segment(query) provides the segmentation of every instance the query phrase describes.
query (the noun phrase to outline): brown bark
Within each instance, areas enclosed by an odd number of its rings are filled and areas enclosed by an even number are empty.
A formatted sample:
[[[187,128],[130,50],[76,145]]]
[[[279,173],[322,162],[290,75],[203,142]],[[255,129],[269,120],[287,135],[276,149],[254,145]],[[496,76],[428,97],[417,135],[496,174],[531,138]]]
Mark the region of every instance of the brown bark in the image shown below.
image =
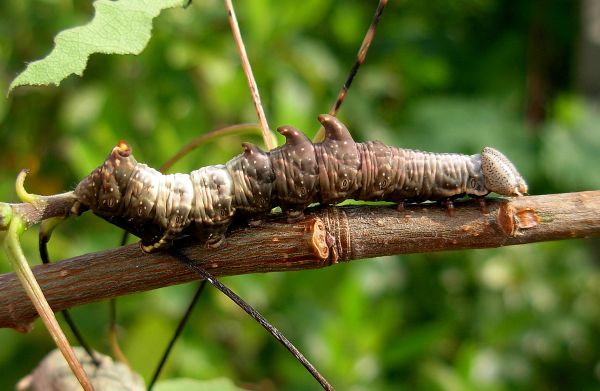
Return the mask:
[[[360,206],[330,207],[312,210],[306,218],[296,223],[287,223],[281,216],[269,217],[260,222],[251,223],[247,226],[234,228],[228,236],[226,244],[216,249],[208,249],[197,243],[182,241],[177,245],[181,252],[216,276],[236,275],[249,273],[299,270],[324,267],[338,262],[386,255],[462,249],[486,248],[543,241],[600,236],[600,191],[487,200],[484,211],[476,201],[458,202],[452,216],[443,208],[435,204],[410,205],[403,211],[398,211],[395,206]],[[143,254],[137,245],[130,245],[106,251],[87,254],[52,264],[35,266],[33,270],[52,308],[56,311],[82,304],[199,279],[194,271],[167,253]],[[9,327],[25,331],[37,315],[12,272],[0,275],[0,327]]]

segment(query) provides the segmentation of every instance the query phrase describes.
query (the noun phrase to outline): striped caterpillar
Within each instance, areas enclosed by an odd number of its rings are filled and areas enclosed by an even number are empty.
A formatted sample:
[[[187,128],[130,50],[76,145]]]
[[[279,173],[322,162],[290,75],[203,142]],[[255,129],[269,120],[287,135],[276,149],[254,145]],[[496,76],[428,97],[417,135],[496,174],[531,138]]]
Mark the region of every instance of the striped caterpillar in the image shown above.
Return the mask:
[[[180,235],[188,233],[206,241],[211,246],[219,246],[236,210],[250,214],[267,212],[279,205],[290,219],[301,217],[304,209],[311,203],[333,204],[346,199],[365,200],[381,200],[402,203],[435,200],[451,203],[451,199],[465,195],[482,197],[492,192],[507,196],[520,196],[527,193],[527,185],[512,163],[501,152],[489,147],[484,147],[480,154],[471,155],[430,153],[387,146],[377,141],[355,143],[346,127],[334,116],[320,114],[319,119],[325,130],[326,136],[323,142],[314,144],[300,131],[290,126],[282,126],[277,129],[286,139],[285,144],[266,153],[253,144],[243,143],[244,152],[223,165],[206,166],[188,174],[164,175],[146,165],[136,161],[128,144],[122,141],[114,148],[103,164],[80,182],[74,192],[77,199],[72,209],[73,213],[79,214],[87,209],[141,237],[143,251],[150,252],[166,248]]]

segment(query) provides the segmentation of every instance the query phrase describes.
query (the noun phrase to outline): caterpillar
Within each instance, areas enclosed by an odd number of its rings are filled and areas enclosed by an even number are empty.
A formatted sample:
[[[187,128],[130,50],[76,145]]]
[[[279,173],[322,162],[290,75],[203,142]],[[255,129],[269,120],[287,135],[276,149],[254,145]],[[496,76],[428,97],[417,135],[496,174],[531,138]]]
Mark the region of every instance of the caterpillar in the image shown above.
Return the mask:
[[[433,153],[387,146],[377,141],[355,143],[345,125],[334,116],[323,114],[318,117],[327,134],[323,142],[313,144],[304,133],[291,126],[281,126],[276,130],[286,138],[285,144],[266,153],[250,143],[242,143],[244,152],[224,164],[204,167],[187,174],[164,175],[152,168],[136,161],[128,144],[122,140],[115,146],[105,162],[79,183],[74,191],[76,199],[71,211],[77,215],[90,208],[94,213],[140,237],[142,249],[148,253],[169,247],[173,240],[184,234],[191,234],[213,246],[219,246],[236,211],[248,214],[264,213],[279,205],[290,219],[301,218],[304,209],[311,203],[334,204],[346,199],[392,201],[401,205],[405,202],[442,201],[450,203],[452,199],[466,195],[481,198],[492,192],[506,196],[521,196],[527,193],[527,183],[506,156],[492,147],[484,147],[480,154],[468,155],[449,153]]]

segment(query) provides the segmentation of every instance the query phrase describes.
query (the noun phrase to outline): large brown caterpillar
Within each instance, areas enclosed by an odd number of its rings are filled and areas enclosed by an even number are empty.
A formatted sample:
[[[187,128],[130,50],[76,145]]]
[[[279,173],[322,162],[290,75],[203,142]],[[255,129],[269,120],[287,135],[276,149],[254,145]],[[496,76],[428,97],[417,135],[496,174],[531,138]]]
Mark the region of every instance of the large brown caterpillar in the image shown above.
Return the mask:
[[[288,125],[277,129],[287,139],[284,145],[266,153],[254,145],[243,142],[244,152],[223,165],[207,166],[187,174],[165,175],[135,160],[128,145],[123,141],[115,147],[102,165],[79,183],[74,192],[78,200],[71,211],[78,214],[87,209],[141,237],[143,250],[148,252],[168,247],[172,241],[183,233],[193,234],[215,245],[220,243],[234,213],[238,210],[248,213],[264,213],[279,205],[291,218],[299,216],[310,203],[331,204],[347,199],[364,200],[383,200],[401,203],[431,200],[448,200],[463,195],[482,197],[492,192],[507,196],[521,196],[527,192],[527,185],[512,163],[500,151],[487,147],[479,154],[471,155],[430,153],[387,146],[379,142],[355,143],[346,127],[335,117],[321,114],[318,118],[327,133],[324,142],[314,144],[300,131]]]

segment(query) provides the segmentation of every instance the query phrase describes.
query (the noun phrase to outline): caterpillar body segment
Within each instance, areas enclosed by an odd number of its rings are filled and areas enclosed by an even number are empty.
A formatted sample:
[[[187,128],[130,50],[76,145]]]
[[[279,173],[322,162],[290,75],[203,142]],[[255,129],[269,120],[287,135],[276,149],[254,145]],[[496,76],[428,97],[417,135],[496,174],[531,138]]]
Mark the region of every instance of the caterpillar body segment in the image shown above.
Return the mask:
[[[322,115],[318,117],[325,130],[326,136],[323,142],[314,144],[300,131],[290,126],[283,126],[277,129],[286,139],[285,145],[267,152],[249,143],[242,144],[244,152],[223,165],[206,166],[187,174],[165,175],[135,160],[128,145],[122,141],[114,148],[103,164],[80,182],[74,192],[78,200],[71,211],[78,214],[88,209],[111,222],[141,237],[143,250],[149,252],[168,247],[172,241],[183,234],[191,234],[213,246],[220,245],[230,222],[237,210],[249,214],[264,213],[279,205],[291,219],[299,217],[307,206],[312,203],[333,204],[346,199],[393,201],[401,205],[405,202],[439,201],[446,202],[451,212],[451,199],[464,195],[482,197],[493,191],[504,196],[520,196],[527,193],[527,185],[512,163],[501,152],[489,147],[484,148],[480,154],[470,155],[447,153],[432,153],[387,146],[377,141],[355,143],[346,127],[334,116]]]

